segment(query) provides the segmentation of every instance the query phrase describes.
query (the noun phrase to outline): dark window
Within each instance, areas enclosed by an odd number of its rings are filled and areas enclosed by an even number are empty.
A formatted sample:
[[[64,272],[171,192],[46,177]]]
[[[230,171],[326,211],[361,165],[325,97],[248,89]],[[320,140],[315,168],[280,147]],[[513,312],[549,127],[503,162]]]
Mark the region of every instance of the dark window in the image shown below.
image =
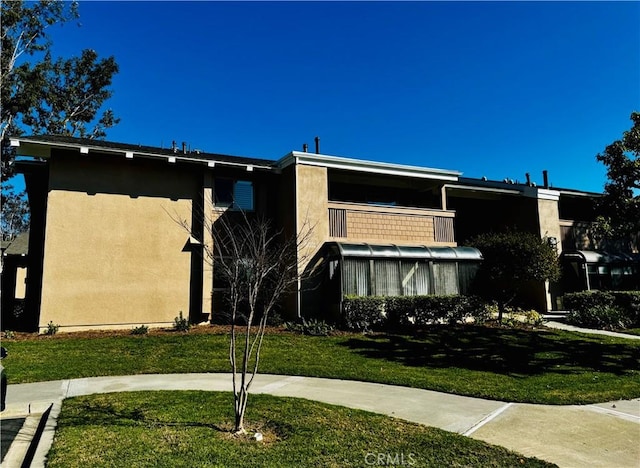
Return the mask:
[[[253,185],[252,181],[227,179],[220,178],[214,180],[214,202],[216,207],[225,207],[247,211],[254,211],[254,196]]]

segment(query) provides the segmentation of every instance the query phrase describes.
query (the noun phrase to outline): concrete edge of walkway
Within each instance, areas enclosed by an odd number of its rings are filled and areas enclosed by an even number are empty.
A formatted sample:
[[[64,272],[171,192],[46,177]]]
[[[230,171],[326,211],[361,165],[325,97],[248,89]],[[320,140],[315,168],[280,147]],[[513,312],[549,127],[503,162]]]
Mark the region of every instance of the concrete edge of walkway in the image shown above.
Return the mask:
[[[614,332],[605,330],[600,330],[583,328],[552,320],[544,320],[543,325],[549,328],[557,329],[561,330],[581,333],[588,334],[599,335],[603,335],[612,337],[628,339],[633,340],[640,340],[640,336],[618,332]]]
[[[621,421],[633,428],[627,436],[636,441],[640,433],[640,399],[613,402],[589,405],[570,405],[566,406],[519,404],[468,397],[413,388],[374,383],[284,375],[258,374],[251,390],[254,394],[266,393],[278,396],[297,397],[374,412],[484,440],[485,435],[511,412],[547,408],[556,414],[580,411],[581,417],[610,418]],[[40,410],[54,404],[34,451],[32,467],[45,467],[46,458],[53,441],[59,413],[64,399],[75,396],[126,391],[183,390],[231,391],[231,374],[218,374],[150,374],[129,376],[97,377],[14,385],[9,386],[7,413],[1,416],[24,414],[27,409]],[[527,455],[545,459],[544,448],[521,447],[511,441],[503,445],[498,439],[489,441]],[[11,464],[7,458],[3,464],[5,468],[21,467],[13,454]],[[607,466],[605,462],[592,466]]]

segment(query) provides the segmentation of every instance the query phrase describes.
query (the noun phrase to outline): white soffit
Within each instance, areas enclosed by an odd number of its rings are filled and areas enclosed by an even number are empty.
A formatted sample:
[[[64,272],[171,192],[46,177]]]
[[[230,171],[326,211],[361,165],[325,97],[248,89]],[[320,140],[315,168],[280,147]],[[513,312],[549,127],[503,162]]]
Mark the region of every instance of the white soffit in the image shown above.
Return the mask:
[[[279,168],[283,168],[293,164],[300,164],[369,173],[428,179],[455,181],[463,174],[457,171],[437,169],[422,167],[355,159],[294,151],[279,160],[276,164]]]

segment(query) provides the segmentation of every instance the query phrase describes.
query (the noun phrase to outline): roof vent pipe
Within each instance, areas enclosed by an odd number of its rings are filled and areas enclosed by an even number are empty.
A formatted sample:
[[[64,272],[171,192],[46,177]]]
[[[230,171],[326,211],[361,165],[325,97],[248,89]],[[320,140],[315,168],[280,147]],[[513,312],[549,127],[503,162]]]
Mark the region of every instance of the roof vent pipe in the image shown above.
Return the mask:
[[[543,187],[546,189],[550,188],[549,187],[548,175],[548,171],[547,170],[543,170]]]
[[[303,152],[307,153],[308,151],[308,145],[309,144],[305,143],[303,145]]]
[[[173,153],[176,153],[177,151],[177,144],[175,140],[172,140],[172,149]]]
[[[526,178],[526,184],[527,186],[531,186],[531,182],[530,173],[527,173],[525,174]]]
[[[319,149],[320,138],[316,136],[315,139],[315,152],[316,154],[320,154],[320,147]]]
[[[182,142],[182,150],[183,154],[187,154],[187,144],[186,142]]]

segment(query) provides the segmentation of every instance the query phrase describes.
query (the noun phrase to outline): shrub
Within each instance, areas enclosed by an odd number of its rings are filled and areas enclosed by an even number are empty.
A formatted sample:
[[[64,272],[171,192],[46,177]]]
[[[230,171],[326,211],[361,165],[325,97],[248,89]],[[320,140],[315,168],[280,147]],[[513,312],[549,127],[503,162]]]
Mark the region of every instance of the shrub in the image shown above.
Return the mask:
[[[564,305],[569,311],[567,318],[569,323],[579,326],[604,329],[640,327],[640,291],[583,291],[564,295]]]
[[[498,317],[499,313],[499,307],[497,303],[493,301],[489,302],[484,302],[479,299],[475,299],[478,301],[478,305],[476,308],[472,318],[473,318],[474,323],[483,324],[490,320],[494,317]]]
[[[386,321],[385,300],[388,298],[371,296],[364,297],[350,296],[346,296],[343,301],[342,326],[348,330],[365,332],[382,328]]]
[[[615,298],[615,304],[623,309],[631,322],[630,328],[631,327],[635,328],[640,326],[640,291],[616,291],[611,293]]]
[[[188,319],[183,317],[183,313],[180,310],[179,315],[179,316],[174,318],[174,329],[177,331],[183,331],[185,332],[190,330],[191,326]]]
[[[303,318],[300,323],[292,322],[287,322],[284,324],[286,329],[292,331],[312,336],[329,336],[334,330],[333,326],[323,321],[315,319],[311,319],[307,320]]]
[[[140,325],[139,327],[135,327],[131,330],[131,334],[134,335],[144,335],[148,334],[149,329],[148,328],[146,325]]]
[[[15,332],[11,330],[5,330],[4,333],[4,338],[7,339],[11,339],[15,338]]]
[[[55,324],[51,321],[50,321],[47,326],[47,328],[44,332],[45,335],[55,335],[59,330],[59,325]]]
[[[578,310],[573,310],[568,314],[567,319],[569,323],[584,327],[607,330],[611,330],[628,328],[632,323],[629,317],[621,307],[614,305],[597,305],[589,308]]]
[[[538,326],[542,324],[544,320],[541,314],[534,310],[530,310],[525,312],[525,323],[530,324],[528,325]]]
[[[584,291],[580,292],[570,293],[564,295],[563,300],[565,309],[569,311],[574,311],[585,310],[594,307],[610,306],[614,304],[615,298],[612,293],[604,291]]]
[[[284,320],[281,315],[281,314],[276,311],[273,311],[268,315],[267,320],[267,325],[276,327],[281,326],[284,324]]]
[[[483,302],[474,296],[444,295],[431,295],[427,296],[364,297],[348,296],[343,301],[343,325],[346,329],[365,332],[371,330],[384,328],[399,329],[422,327],[433,324],[444,323],[452,324],[469,321],[484,322],[488,317],[488,312]]]

